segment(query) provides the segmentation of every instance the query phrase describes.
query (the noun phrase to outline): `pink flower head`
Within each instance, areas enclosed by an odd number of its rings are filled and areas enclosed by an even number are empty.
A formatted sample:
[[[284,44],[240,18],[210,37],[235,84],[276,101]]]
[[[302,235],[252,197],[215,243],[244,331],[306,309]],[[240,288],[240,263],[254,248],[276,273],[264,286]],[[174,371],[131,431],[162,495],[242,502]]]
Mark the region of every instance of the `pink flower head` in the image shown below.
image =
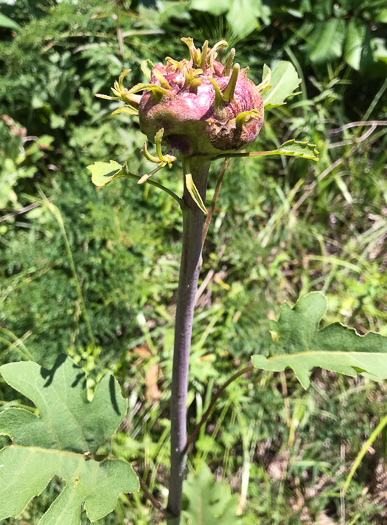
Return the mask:
[[[165,89],[165,94],[149,90],[144,92],[139,103],[139,118],[142,131],[152,142],[157,131],[164,129],[163,139],[168,142],[173,153],[185,156],[196,154],[216,154],[220,152],[236,150],[246,146],[254,141],[258,135],[263,122],[263,102],[257,87],[246,75],[247,69],[240,70],[239,64],[231,65],[236,51],[232,50],[226,64],[222,65],[216,58],[217,54],[216,50],[227,45],[225,41],[219,42],[213,49],[208,49],[208,42],[204,44],[202,50],[195,48],[192,39],[181,39],[188,45],[190,52],[190,60],[177,61],[167,58],[166,65],[159,63],[152,68],[151,84]]]

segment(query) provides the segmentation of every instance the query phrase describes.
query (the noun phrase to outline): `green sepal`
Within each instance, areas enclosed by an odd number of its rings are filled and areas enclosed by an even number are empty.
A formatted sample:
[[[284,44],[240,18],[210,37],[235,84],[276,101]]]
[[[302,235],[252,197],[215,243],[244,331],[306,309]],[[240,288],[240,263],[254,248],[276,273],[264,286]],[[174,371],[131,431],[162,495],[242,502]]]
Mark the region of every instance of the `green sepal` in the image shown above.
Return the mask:
[[[262,82],[257,86],[259,93],[260,91],[261,96],[265,94],[272,86],[270,83],[271,79],[271,69],[265,64],[264,63],[263,69]]]
[[[172,95],[171,91],[168,90],[155,84],[145,83],[139,83],[129,90],[128,94],[133,94],[138,92],[141,91],[149,90],[153,92],[153,94],[160,96],[165,95]]]
[[[138,115],[138,110],[131,107],[127,105],[126,105],[117,109],[110,114],[113,115],[117,115],[115,114],[125,113],[131,115]]]
[[[245,111],[237,115],[236,119],[236,125],[237,127],[241,127],[247,119],[252,118],[262,118],[262,116],[258,109],[254,109],[249,111]]]

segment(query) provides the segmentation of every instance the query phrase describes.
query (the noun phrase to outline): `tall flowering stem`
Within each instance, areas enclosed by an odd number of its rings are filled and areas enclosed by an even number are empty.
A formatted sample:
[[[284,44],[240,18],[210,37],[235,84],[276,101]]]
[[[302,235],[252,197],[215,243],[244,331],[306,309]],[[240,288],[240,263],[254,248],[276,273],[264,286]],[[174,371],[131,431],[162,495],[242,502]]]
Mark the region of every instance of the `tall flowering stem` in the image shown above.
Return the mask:
[[[167,510],[174,516],[168,520],[168,524],[175,525],[180,523],[182,488],[185,475],[186,457],[185,451],[187,440],[187,400],[189,361],[194,310],[196,292],[201,263],[202,235],[204,216],[203,211],[199,208],[185,185],[183,200],[183,231],[182,252],[176,313],[174,348],[171,402],[171,467],[168,506]],[[190,163],[190,171],[196,187],[203,201],[205,198],[210,161],[200,158],[191,158]],[[186,161],[185,172],[189,168]]]
[[[109,100],[122,101],[125,105],[117,109],[113,113],[138,114],[141,130],[156,147],[156,155],[151,154],[145,143],[142,153],[147,160],[156,164],[155,169],[137,179],[139,184],[144,183],[161,169],[178,160],[182,160],[184,173],[184,193],[182,199],[176,197],[181,206],[183,214],[183,241],[176,316],[171,401],[171,466],[168,505],[165,513],[169,525],[180,525],[182,491],[186,466],[187,436],[187,399],[189,372],[189,361],[195,298],[201,262],[202,241],[207,181],[211,161],[221,157],[226,157],[254,142],[260,131],[264,117],[262,90],[246,77],[248,68],[241,69],[239,64],[234,64],[235,50],[231,50],[223,65],[217,58],[219,50],[227,47],[227,42],[221,41],[211,48],[206,41],[201,49],[195,47],[192,38],[182,38],[189,51],[189,59],[177,61],[167,56],[164,62],[153,65],[148,83],[138,84],[130,89],[124,88],[124,78],[130,70],[124,71],[112,89],[113,96],[96,95]],[[109,182],[113,177],[126,176],[121,169],[114,173],[109,165],[106,172]]]

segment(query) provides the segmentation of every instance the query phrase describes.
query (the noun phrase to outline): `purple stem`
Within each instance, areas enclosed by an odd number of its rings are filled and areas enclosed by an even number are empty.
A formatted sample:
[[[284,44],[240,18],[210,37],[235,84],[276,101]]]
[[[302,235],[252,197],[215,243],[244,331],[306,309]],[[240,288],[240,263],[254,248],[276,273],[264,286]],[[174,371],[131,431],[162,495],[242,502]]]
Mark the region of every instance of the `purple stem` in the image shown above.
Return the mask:
[[[185,186],[183,197],[183,239],[176,316],[171,401],[171,469],[167,510],[175,517],[168,519],[168,525],[180,525],[180,519],[182,496],[182,488],[185,475],[186,461],[185,449],[187,441],[187,400],[189,361],[193,318],[196,292],[201,262],[203,220],[203,213],[191,197]],[[190,169],[188,162],[184,163],[184,174],[189,172],[204,202],[205,198],[210,160],[198,157],[190,159]]]

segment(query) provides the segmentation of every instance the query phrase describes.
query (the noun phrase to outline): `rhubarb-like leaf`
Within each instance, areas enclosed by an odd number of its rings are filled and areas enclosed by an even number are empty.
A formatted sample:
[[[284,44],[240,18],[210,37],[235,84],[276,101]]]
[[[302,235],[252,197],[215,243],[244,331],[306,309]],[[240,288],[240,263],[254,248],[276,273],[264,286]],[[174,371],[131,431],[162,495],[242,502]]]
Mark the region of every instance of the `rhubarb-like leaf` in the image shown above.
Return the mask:
[[[267,358],[261,355],[252,355],[252,364],[257,368],[273,371],[282,371],[287,368],[292,368],[303,387],[307,388],[310,383],[310,375],[314,367],[318,367],[331,371],[354,377],[359,373],[377,381],[387,378],[387,338],[375,333],[371,333],[361,336],[354,330],[335,322],[319,331],[318,326],[327,309],[327,299],[321,292],[312,292],[298,300],[292,309],[287,302],[283,304],[278,322],[273,322],[274,341],[271,348],[271,357]]]
[[[296,94],[294,91],[299,85],[301,81],[294,66],[289,61],[280,61],[272,72],[270,80],[271,88],[262,94],[265,110],[285,104],[285,99]]]
[[[24,409],[12,408],[3,410],[0,414],[0,435],[10,436],[12,444],[0,450],[0,519],[16,516],[21,513],[32,498],[40,494],[55,475],[66,482],[64,489],[41,519],[38,525],[55,525],[62,523],[77,525],[81,524],[81,512],[83,504],[90,521],[96,521],[114,509],[119,494],[139,490],[138,478],[128,462],[109,457],[99,461],[95,454],[97,450],[116,430],[125,416],[127,404],[120,392],[120,388],[113,376],[107,375],[97,384],[92,402],[87,401],[86,375],[71,358],[62,355],[58,357],[52,369],[45,369],[32,362],[11,363],[0,367],[0,372],[6,382],[32,401],[40,412],[38,416]]]
[[[99,187],[103,187],[110,183],[122,170],[124,167],[115,161],[111,160],[109,163],[103,162],[96,162],[93,164],[86,167],[92,174],[92,181],[95,185]]]

